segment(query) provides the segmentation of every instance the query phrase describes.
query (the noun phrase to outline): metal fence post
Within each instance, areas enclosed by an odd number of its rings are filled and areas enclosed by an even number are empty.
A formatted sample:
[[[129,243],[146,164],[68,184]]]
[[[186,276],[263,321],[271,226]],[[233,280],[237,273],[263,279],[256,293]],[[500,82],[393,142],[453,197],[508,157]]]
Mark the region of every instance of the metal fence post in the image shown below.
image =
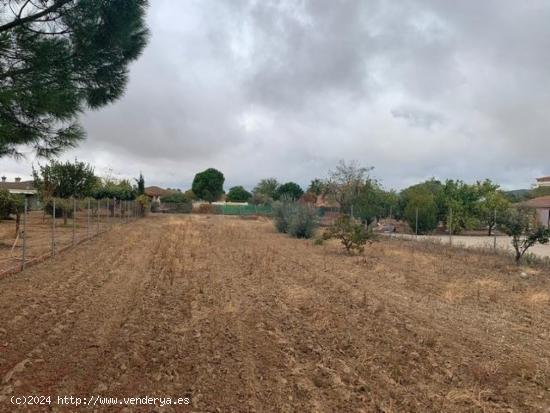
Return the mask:
[[[452,219],[453,217],[452,208],[450,208],[449,229],[449,241],[452,246]]]
[[[28,201],[27,197],[25,197],[24,208],[23,222],[22,253],[22,270],[26,269],[25,268],[26,262],[26,223],[27,219]]]
[[[415,215],[415,238],[418,239],[418,208],[416,208]]]
[[[100,232],[100,213],[101,203],[99,198],[97,201],[97,234],[101,233]]]
[[[494,213],[494,217],[493,232],[494,238],[493,243],[493,247],[496,252],[497,246],[497,242],[496,229],[497,215],[497,211],[495,207]]]
[[[52,256],[55,256],[55,234],[56,214],[56,205],[55,198],[53,198],[53,202],[52,221],[52,243],[51,247],[52,251]]]
[[[73,196],[73,208],[72,227],[72,245],[74,246],[76,242],[75,232],[76,226],[76,200]]]
[[[88,198],[87,213],[87,239],[90,239],[90,198]]]
[[[108,230],[110,226],[109,224],[110,220],[110,210],[109,206],[110,202],[108,197],[106,200],[107,209],[106,226],[106,230]]]

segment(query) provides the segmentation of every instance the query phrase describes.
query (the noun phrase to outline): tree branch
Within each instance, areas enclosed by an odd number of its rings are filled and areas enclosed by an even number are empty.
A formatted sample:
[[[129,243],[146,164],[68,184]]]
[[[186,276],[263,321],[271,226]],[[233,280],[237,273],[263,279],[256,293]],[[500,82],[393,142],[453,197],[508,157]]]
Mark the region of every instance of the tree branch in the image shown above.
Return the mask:
[[[34,21],[51,13],[57,10],[66,4],[74,0],[60,0],[51,6],[37,13],[21,18],[17,18],[10,22],[0,26],[0,33],[4,32],[27,23]]]

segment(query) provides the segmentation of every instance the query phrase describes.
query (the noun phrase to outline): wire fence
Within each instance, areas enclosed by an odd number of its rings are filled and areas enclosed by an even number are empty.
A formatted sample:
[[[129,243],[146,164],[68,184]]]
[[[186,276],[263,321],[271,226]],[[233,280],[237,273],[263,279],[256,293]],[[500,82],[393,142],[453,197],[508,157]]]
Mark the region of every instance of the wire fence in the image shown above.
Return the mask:
[[[271,205],[237,205],[225,204],[223,205],[216,205],[215,212],[216,214],[231,215],[264,215],[269,216],[273,214],[273,209]]]
[[[6,219],[0,221],[0,277],[21,271],[30,265],[43,261],[111,229],[115,226],[132,222],[145,214],[138,202],[134,200],[129,201],[113,199],[66,199],[54,198],[47,201],[41,210],[32,210],[27,199],[25,199],[22,213],[18,216],[13,215]]]

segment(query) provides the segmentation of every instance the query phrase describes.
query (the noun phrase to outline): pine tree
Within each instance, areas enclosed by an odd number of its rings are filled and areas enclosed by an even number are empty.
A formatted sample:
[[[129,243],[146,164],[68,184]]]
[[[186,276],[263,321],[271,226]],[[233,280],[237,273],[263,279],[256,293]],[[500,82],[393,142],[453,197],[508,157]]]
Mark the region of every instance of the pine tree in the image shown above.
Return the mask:
[[[140,171],[140,175],[138,180],[137,181],[137,195],[139,196],[144,194],[145,190],[145,181],[142,173]]]
[[[146,0],[42,0],[38,1],[0,0],[0,156],[21,156],[20,147],[24,145],[31,146],[38,156],[50,157],[76,145],[84,136],[84,131],[77,121],[77,116],[86,108],[97,109],[114,101],[123,94],[128,77],[128,65],[140,55],[147,42],[148,31],[145,25]]]

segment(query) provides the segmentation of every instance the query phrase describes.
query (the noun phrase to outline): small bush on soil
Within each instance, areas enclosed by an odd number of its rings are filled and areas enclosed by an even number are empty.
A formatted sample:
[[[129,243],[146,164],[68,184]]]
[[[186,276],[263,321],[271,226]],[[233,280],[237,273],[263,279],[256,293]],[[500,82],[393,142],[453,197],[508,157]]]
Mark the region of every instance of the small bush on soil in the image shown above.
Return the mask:
[[[324,240],[334,238],[340,240],[349,255],[354,252],[360,253],[364,251],[364,246],[375,237],[373,233],[363,225],[354,221],[349,215],[343,215],[337,219],[334,223],[323,235]]]
[[[273,210],[274,224],[278,232],[285,233],[297,238],[311,238],[314,234],[315,230],[318,225],[318,218],[315,209],[309,205],[306,205],[291,201],[287,198],[283,197],[282,201],[278,201],[273,204]]]
[[[139,212],[141,216],[145,216],[145,215],[149,210],[151,205],[150,198],[143,194],[139,196],[138,196],[136,200],[137,200],[139,207]]]
[[[278,201],[273,204],[273,214],[274,224],[278,232],[283,233],[288,233],[288,219],[290,215],[290,210],[291,202],[285,199],[286,200]]]
[[[311,206],[302,204],[294,203],[288,222],[288,233],[292,236],[298,238],[305,238],[309,239],[313,236],[318,223],[316,212]]]

